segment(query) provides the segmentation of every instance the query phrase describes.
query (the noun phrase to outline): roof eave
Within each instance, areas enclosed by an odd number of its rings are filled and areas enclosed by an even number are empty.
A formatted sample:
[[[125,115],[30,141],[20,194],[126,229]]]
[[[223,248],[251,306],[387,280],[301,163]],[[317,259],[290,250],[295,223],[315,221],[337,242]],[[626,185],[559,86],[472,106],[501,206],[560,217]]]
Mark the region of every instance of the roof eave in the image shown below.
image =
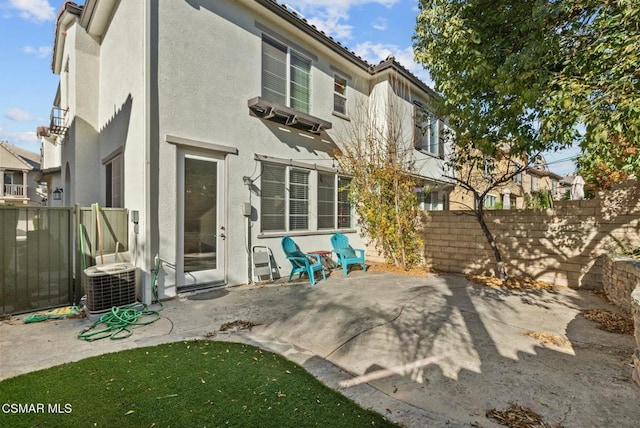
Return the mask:
[[[371,73],[373,75],[389,70],[393,70],[397,72],[420,89],[435,99],[439,99],[442,97],[425,83],[403,66],[392,56],[391,56],[384,60],[372,68]]]
[[[298,29],[313,37],[332,50],[366,71],[371,72],[371,66],[368,62],[347,49],[341,44],[330,37],[326,34],[307,22],[306,19],[302,18],[296,14],[288,10],[286,6],[280,4],[273,0],[254,0],[259,4],[266,8]]]
[[[60,9],[57,16],[54,33],[54,41],[51,66],[53,74],[60,74],[62,65],[62,61],[64,42],[66,38],[66,31],[70,24],[82,14],[83,7],[71,2],[66,1]]]

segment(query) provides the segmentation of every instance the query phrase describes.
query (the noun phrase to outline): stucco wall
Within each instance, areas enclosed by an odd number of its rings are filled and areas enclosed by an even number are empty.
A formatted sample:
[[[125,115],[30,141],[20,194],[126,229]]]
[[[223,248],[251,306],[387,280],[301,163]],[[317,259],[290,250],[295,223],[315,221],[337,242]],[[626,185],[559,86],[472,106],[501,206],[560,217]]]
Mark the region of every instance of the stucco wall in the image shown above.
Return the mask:
[[[506,210],[485,212],[489,229],[493,232],[511,275],[526,276],[574,288],[602,289],[602,263],[600,256],[620,246],[640,245],[640,193],[636,182],[630,181],[617,189],[600,195],[599,199],[593,200],[556,202],[555,208],[546,210]],[[427,265],[442,271],[487,274],[494,274],[496,270],[495,259],[476,219],[471,211],[424,212],[424,255]]]
[[[362,82],[368,78],[368,74],[309,39],[283,25],[262,7],[249,8],[243,2],[220,2],[210,1],[195,7],[188,2],[173,4],[159,3],[158,62],[158,143],[159,169],[158,218],[160,232],[160,256],[174,262],[179,255],[178,247],[180,215],[179,191],[180,153],[184,152],[206,156],[216,156],[215,145],[238,148],[237,154],[223,155],[224,178],[227,188],[224,193],[226,218],[225,233],[228,238],[223,243],[227,269],[227,284],[232,285],[247,283],[249,270],[248,247],[255,245],[266,245],[272,249],[282,274],[287,274],[290,268],[279,246],[283,233],[260,233],[260,199],[259,195],[261,163],[254,158],[257,154],[331,167],[333,152],[336,148],[336,131],[348,127],[350,122],[333,114],[333,66],[352,77],[355,88],[348,98],[348,108],[352,109],[364,90]],[[256,23],[260,24],[317,56],[312,62],[311,77],[311,115],[332,122],[333,129],[319,136],[303,133],[251,116],[247,104],[248,99],[261,95],[261,30]],[[310,233],[290,233],[303,250],[330,249],[329,233],[317,231],[310,223]],[[166,134],[202,143],[198,149],[167,143]],[[316,201],[316,175],[311,173],[309,185],[309,201]],[[249,228],[241,207],[250,201],[254,211]],[[171,294],[175,278],[169,268],[164,282],[166,291]],[[252,194],[242,180],[244,176],[255,179]],[[309,220],[315,221],[315,204],[311,203]],[[351,238],[359,245],[357,234],[352,233]]]
[[[63,149],[62,179],[65,189],[65,204],[105,202],[105,162],[121,151],[124,155],[124,206],[139,211],[140,224],[132,228],[131,243],[132,257],[145,273],[146,303],[149,295],[150,272],[155,254],[168,262],[159,283],[161,295],[174,295],[180,278],[170,265],[176,263],[180,274],[182,209],[180,181],[185,154],[220,159],[221,180],[225,186],[219,190],[218,199],[225,202],[218,212],[224,214],[223,225],[226,238],[217,249],[220,261],[224,256],[224,273],[227,286],[248,282],[249,254],[252,245],[266,245],[272,249],[283,275],[291,269],[280,248],[282,235],[293,235],[303,251],[330,249],[329,237],[335,230],[318,230],[315,223],[317,216],[317,169],[335,167],[334,156],[342,138],[355,123],[353,114],[361,103],[368,104],[375,89],[389,92],[387,80],[372,81],[369,72],[284,20],[259,3],[209,0],[198,2],[117,2],[105,22],[105,32],[95,38],[76,25],[69,30],[65,50],[71,62],[69,76],[61,74],[62,91],[75,122],[69,131],[69,143]],[[311,115],[333,124],[333,128],[318,136],[251,116],[246,101],[262,94],[262,32],[294,48],[311,59]],[[309,230],[290,233],[260,231],[260,184],[261,162],[256,159],[256,154],[303,164],[309,171]],[[334,70],[348,77],[347,116],[333,113]],[[443,166],[441,160],[417,158],[420,164],[435,171],[427,175],[438,176]],[[364,245],[354,228],[343,229],[356,248]],[[406,114],[408,143],[412,143],[412,114]],[[248,201],[253,209],[250,224],[241,209]],[[407,111],[412,112],[411,100],[402,100]],[[254,180],[250,191],[245,182],[245,176]]]

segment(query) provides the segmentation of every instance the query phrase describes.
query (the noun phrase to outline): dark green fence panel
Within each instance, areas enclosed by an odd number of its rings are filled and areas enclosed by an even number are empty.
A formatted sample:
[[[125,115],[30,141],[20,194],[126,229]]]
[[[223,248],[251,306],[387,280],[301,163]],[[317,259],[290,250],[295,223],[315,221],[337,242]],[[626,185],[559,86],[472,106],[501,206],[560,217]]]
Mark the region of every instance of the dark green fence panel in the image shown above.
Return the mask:
[[[72,235],[73,215],[71,208],[25,207],[0,207],[0,315],[16,314],[71,304],[74,284],[73,277]]]

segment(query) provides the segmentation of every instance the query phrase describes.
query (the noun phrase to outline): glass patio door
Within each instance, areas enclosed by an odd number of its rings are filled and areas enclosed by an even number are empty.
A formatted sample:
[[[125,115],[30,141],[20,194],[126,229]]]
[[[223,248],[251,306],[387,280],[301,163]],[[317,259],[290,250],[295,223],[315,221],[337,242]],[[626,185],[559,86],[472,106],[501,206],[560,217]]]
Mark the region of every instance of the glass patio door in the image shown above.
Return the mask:
[[[179,290],[204,287],[224,284],[224,240],[226,239],[223,214],[222,170],[224,165],[222,159],[202,155],[183,152],[180,158],[179,174],[180,178],[179,189],[178,244],[179,266],[181,273],[178,284]]]

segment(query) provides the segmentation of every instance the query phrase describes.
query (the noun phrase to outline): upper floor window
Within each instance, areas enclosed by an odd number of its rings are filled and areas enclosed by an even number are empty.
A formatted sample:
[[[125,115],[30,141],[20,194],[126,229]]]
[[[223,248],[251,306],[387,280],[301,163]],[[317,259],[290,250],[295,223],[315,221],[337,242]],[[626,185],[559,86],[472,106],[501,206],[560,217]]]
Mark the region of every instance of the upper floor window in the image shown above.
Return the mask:
[[[310,113],[310,78],[311,62],[288,47],[264,36],[262,42],[262,97],[266,99],[305,113]]]
[[[415,148],[439,157],[444,159],[444,145],[445,139],[444,126],[444,122],[434,114],[426,111],[419,103],[415,103],[414,109],[415,137]]]
[[[538,191],[539,189],[539,184],[538,177],[533,175],[531,175],[531,191]]]
[[[347,79],[337,74],[334,74],[334,112],[344,115],[348,114],[347,113],[346,107],[347,95],[346,91],[347,89]]]
[[[523,166],[521,164],[517,163],[515,163],[515,169],[520,171],[515,175],[514,174],[513,180],[516,184],[521,185],[522,185],[522,176],[523,178],[522,170]]]
[[[495,162],[495,161],[492,157],[484,155],[483,166],[483,176],[486,178],[490,178],[495,172],[496,167]]]

